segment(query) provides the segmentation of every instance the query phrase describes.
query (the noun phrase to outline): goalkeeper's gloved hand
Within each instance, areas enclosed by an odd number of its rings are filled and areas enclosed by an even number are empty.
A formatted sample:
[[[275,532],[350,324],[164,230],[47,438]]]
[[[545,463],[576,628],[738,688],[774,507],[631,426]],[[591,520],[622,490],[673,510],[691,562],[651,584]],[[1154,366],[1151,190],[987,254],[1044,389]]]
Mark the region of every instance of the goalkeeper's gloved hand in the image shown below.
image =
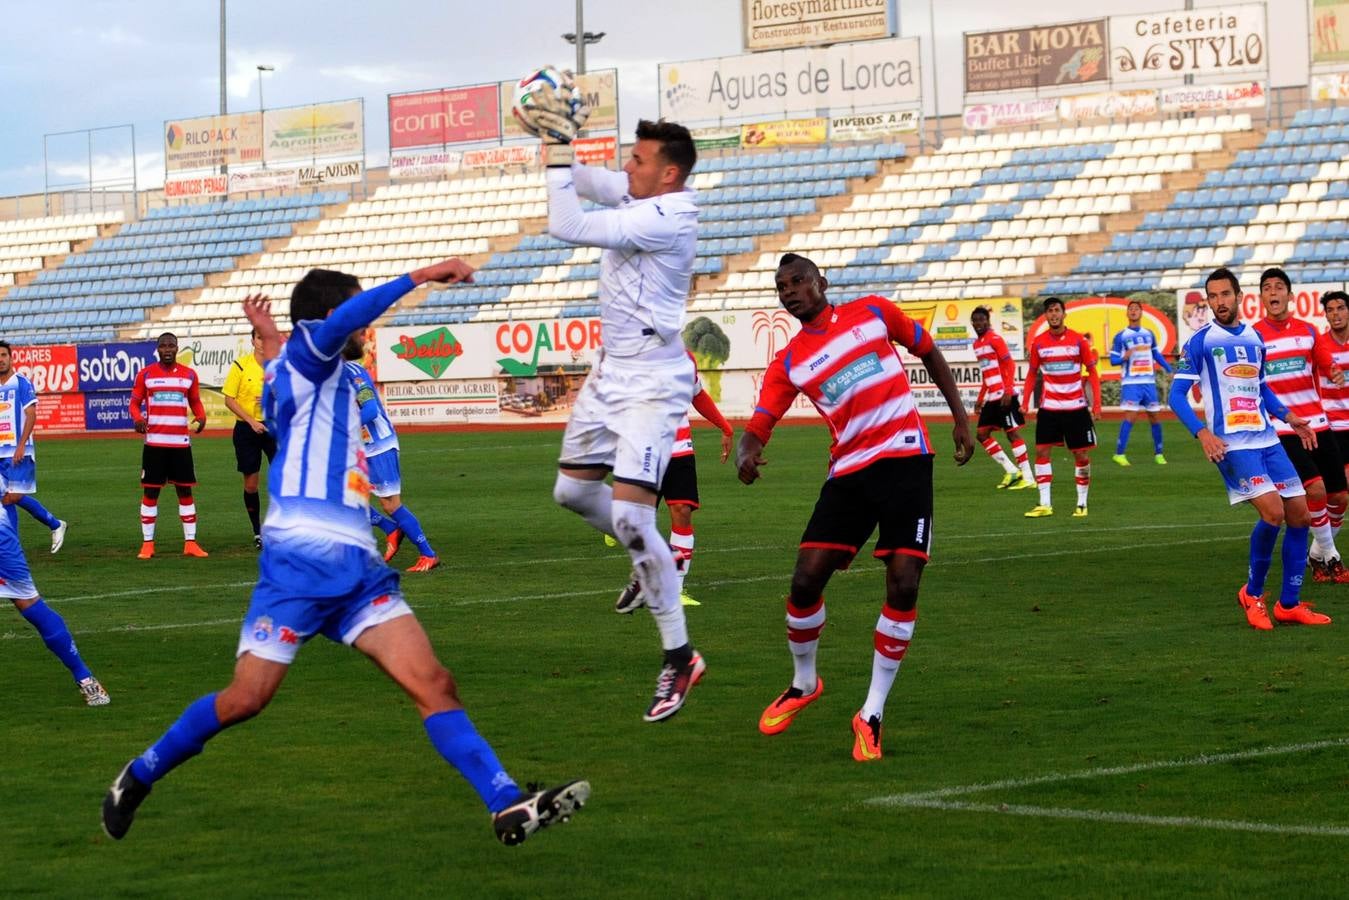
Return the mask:
[[[535,101],[529,111],[533,129],[542,139],[545,166],[570,166],[575,156],[570,145],[592,112],[577,93],[573,73],[564,69],[561,82],[556,90],[547,85],[542,85],[534,95]]]

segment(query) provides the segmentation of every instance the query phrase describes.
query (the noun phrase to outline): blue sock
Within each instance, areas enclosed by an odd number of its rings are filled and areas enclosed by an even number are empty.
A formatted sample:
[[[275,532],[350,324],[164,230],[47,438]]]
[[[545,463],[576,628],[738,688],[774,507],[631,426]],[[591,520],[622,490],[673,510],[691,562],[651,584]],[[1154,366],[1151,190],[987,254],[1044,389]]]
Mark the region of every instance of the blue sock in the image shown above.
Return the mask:
[[[1285,608],[1292,608],[1298,605],[1308,554],[1308,544],[1309,528],[1288,526],[1285,530],[1281,554],[1282,566],[1282,584],[1279,604]]]
[[[1253,598],[1263,596],[1265,582],[1271,563],[1274,545],[1281,529],[1260,519],[1256,523],[1250,538],[1250,558],[1247,591]]]
[[[40,522],[46,525],[49,529],[54,530],[59,527],[60,521],[54,516],[32,495],[24,495],[19,500],[16,505],[23,509]]]
[[[400,506],[393,514],[393,519],[403,531],[406,537],[412,540],[417,546],[422,556],[435,556],[436,554],[429,543],[416,516],[405,506]]]
[[[132,763],[131,772],[136,779],[146,784],[152,784],[166,775],[174,768],[202,751],[204,743],[224,729],[215,712],[216,693],[212,693],[198,699],[188,706],[180,717],[157,741]]]
[[[1160,422],[1154,422],[1151,426],[1151,431],[1156,455],[1163,455],[1163,430]]]
[[[388,535],[398,528],[397,523],[377,510],[372,506],[369,511],[369,517],[371,525],[379,528]]]
[[[1122,420],[1120,426],[1119,434],[1117,442],[1116,455],[1123,455],[1128,444],[1133,426],[1133,422],[1129,420]]]
[[[36,630],[47,647],[69,670],[77,682],[91,677],[91,673],[81,658],[71,635],[62,617],[39,599],[20,613]]]
[[[443,758],[458,770],[478,793],[489,810],[494,813],[506,808],[520,796],[521,792],[514,780],[505,772],[490,746],[476,731],[464,710],[435,713],[423,722],[433,746]]]

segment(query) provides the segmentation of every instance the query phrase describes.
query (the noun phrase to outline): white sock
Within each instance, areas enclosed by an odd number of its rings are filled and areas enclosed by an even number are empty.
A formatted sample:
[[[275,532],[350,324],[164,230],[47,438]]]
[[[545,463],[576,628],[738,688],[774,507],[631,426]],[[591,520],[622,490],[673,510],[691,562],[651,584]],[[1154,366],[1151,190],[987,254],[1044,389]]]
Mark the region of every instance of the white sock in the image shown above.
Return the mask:
[[[672,551],[656,527],[656,508],[645,504],[613,500],[613,534],[628,551],[646,604],[656,619],[664,650],[672,650],[685,646],[689,641],[684,613],[679,598],[679,583]]]
[[[669,540],[675,560],[679,591],[683,594],[685,581],[690,568],[694,549],[694,534],[691,528],[687,534],[680,534],[672,529]]]
[[[894,610],[887,605],[883,607],[875,629],[872,679],[866,701],[861,712],[861,716],[865,721],[874,716],[883,720],[886,701],[912,637],[916,620],[916,609],[905,612]]]
[[[793,657],[794,671],[792,686],[806,693],[814,692],[817,683],[816,660],[820,632],[826,622],[826,610],[822,597],[812,609],[798,610],[788,601],[786,618],[788,634],[789,649]]]
[[[1087,502],[1090,479],[1090,464],[1083,466],[1076,466],[1074,471],[1077,490],[1077,505],[1083,507],[1087,506]]]
[[[575,478],[559,471],[554,487],[553,498],[558,504],[579,514],[593,527],[610,536],[616,536],[613,531],[612,488],[604,480],[587,480]]]
[[[192,502],[185,505],[180,503],[178,508],[181,521],[182,521],[183,532],[185,541],[194,541],[196,537],[197,523],[197,519],[195,507],[195,503]]]
[[[1047,462],[1042,464],[1037,462],[1035,466],[1035,473],[1041,506],[1052,507],[1051,493],[1052,481],[1052,465]]]
[[[982,445],[988,454],[996,463],[1000,465],[1007,474],[1014,475],[1018,472],[1018,468],[1011,461],[996,439],[991,437],[982,443]]]
[[[140,509],[142,533],[144,541],[150,541],[154,540],[156,526],[157,512],[157,504],[146,504],[143,500]]]

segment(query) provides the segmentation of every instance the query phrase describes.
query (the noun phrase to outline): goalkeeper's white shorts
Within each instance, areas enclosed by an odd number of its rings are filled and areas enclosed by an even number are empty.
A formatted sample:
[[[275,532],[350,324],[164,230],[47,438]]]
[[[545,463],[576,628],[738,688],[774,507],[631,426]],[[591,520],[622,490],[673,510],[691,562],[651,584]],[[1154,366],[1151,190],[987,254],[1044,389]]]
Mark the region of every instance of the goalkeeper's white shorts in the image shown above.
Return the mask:
[[[581,388],[564,436],[559,461],[561,468],[611,468],[615,480],[658,491],[667,468],[676,432],[692,401],[696,367],[686,354],[676,358],[658,361],[617,359],[603,354]]]

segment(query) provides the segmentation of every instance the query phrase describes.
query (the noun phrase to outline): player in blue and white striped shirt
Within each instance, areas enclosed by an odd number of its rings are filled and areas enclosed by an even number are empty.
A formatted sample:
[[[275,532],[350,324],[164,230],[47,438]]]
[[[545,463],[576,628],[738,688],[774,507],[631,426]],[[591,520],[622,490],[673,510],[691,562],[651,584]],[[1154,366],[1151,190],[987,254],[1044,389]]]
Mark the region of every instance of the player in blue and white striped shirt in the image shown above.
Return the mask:
[[[268,430],[277,437],[277,453],[268,474],[269,506],[264,526],[259,579],[244,619],[233,680],[226,689],[197,699],[156,743],[124,767],[103,802],[104,830],[116,840],[124,836],[153,784],[203,749],[206,742],[226,728],[257,715],[270,702],[302,645],[315,634],[356,647],[409,693],[435,749],[469,781],[493,815],[494,830],[502,843],[517,844],[537,829],[566,818],[588,798],[589,784],[581,780],[544,792],[522,793],[474,728],[459,701],[454,679],[438,660],[428,638],[400,593],[398,573],[384,563],[375,547],[368,521],[370,485],[360,431],[354,382],[346,374],[340,352],[351,333],[370,324],[409,290],[426,281],[471,281],[472,270],[460,260],[448,260],[362,293],[354,276],[314,269],[294,287],[290,312],[295,331],[278,357],[279,337],[265,298],[250,297],[244,310],[264,341],[261,359],[268,359],[263,404]]]
[[[18,526],[16,510],[21,508],[51,530],[51,553],[56,554],[63,546],[68,524],[48,511],[36,498],[36,467],[34,437],[38,399],[32,382],[13,368],[11,344],[0,340],[0,475],[6,478],[9,488],[19,499],[5,510],[16,530]]]
[[[1110,352],[1111,363],[1121,367],[1121,406],[1124,411],[1113,461],[1124,467],[1130,466],[1126,451],[1134,421],[1139,410],[1145,411],[1151,424],[1151,433],[1154,445],[1154,461],[1161,466],[1167,464],[1163,452],[1163,432],[1156,413],[1161,409],[1155,382],[1155,370],[1157,366],[1169,374],[1173,370],[1158,350],[1154,333],[1142,325],[1142,303],[1131,299],[1127,305],[1128,326],[1115,335]]]
[[[1331,619],[1308,608],[1299,598],[1307,558],[1310,517],[1302,484],[1268,416],[1279,417],[1314,447],[1316,438],[1304,419],[1288,409],[1269,388],[1264,379],[1265,346],[1261,336],[1237,317],[1242,292],[1235,274],[1222,267],[1211,274],[1206,283],[1207,299],[1215,320],[1195,333],[1185,346],[1169,394],[1170,407],[1198,440],[1207,458],[1219,466],[1231,503],[1250,502],[1260,516],[1251,534],[1248,579],[1236,594],[1250,625],[1260,630],[1273,629],[1264,601],[1264,588],[1279,530],[1286,524],[1282,550],[1282,590],[1272,618],[1282,623],[1329,624]],[[1189,405],[1187,393],[1197,384],[1202,392],[1205,420],[1201,422]]]

